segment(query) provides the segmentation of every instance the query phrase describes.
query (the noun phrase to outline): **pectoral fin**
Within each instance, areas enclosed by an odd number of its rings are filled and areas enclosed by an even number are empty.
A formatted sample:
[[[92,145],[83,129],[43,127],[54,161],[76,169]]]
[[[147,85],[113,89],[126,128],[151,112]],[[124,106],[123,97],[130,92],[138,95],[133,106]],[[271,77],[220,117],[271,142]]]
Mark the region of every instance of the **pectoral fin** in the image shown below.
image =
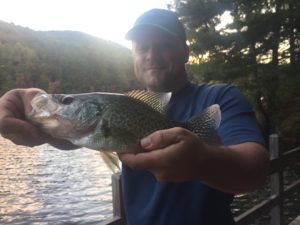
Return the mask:
[[[100,151],[100,155],[104,162],[113,173],[119,172],[120,170],[120,165],[119,161],[120,162],[116,153],[112,152],[102,151]]]
[[[190,119],[187,123],[187,128],[192,131],[200,137],[206,140],[207,143],[215,144],[219,144],[220,140],[217,133],[217,129],[218,129],[221,122],[221,112],[220,107],[217,103],[208,107],[201,112],[201,113],[194,117]]]

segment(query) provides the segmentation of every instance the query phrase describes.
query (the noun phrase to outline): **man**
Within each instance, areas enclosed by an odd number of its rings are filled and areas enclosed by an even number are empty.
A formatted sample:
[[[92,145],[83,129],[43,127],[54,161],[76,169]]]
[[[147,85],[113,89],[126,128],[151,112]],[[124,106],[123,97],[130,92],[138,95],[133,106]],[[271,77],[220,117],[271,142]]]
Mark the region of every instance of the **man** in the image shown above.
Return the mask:
[[[172,97],[168,106],[167,115],[170,119],[178,121],[185,121],[202,111],[206,107],[213,104],[219,104],[222,112],[222,120],[218,132],[222,145],[217,146],[208,144],[191,132],[183,128],[178,127],[170,129],[157,131],[144,138],[140,142],[144,152],[136,154],[120,154],[119,158],[123,162],[122,175],[125,208],[128,224],[133,225],[195,225],[229,225],[234,223],[230,210],[230,204],[234,194],[253,190],[264,180],[268,165],[268,156],[264,147],[264,142],[256,123],[254,114],[243,95],[236,88],[226,84],[212,85],[204,84],[198,85],[188,81],[185,65],[189,56],[189,51],[183,26],[174,13],[166,10],[154,9],[145,13],[138,18],[134,26],[126,35],[127,39],[131,40],[135,72],[137,78],[149,91],[172,92]],[[18,144],[33,146],[47,142],[57,147],[68,149],[75,147],[68,143],[57,140],[39,132],[34,126],[24,121],[24,114],[30,110],[29,103],[35,93],[42,91],[37,89],[21,89],[8,92],[0,100],[0,133]]]

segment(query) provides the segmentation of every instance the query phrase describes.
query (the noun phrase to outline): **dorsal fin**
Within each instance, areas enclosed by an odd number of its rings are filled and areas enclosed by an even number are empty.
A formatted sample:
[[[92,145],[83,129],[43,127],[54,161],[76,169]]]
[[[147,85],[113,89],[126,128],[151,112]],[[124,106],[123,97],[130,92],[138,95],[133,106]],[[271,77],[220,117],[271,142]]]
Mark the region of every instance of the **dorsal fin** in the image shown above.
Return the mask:
[[[141,101],[148,105],[154,109],[159,112],[164,113],[166,106],[169,102],[171,97],[171,92],[165,93],[154,92],[143,90],[134,90],[123,94],[127,96]]]

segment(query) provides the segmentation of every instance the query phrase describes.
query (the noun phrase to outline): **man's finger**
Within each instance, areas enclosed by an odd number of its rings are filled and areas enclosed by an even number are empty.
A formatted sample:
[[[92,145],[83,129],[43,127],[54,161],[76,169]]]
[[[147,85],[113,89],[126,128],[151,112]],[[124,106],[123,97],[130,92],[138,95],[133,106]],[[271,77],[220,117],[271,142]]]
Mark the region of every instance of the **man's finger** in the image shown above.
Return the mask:
[[[1,135],[5,138],[9,139],[14,142],[14,143],[19,145],[34,146],[39,145],[44,143],[44,139],[43,141],[40,136],[41,136],[38,129],[31,124],[25,121],[13,118],[7,118],[1,122]]]
[[[142,148],[146,150],[150,150],[161,149],[173,144],[174,144],[178,141],[178,137],[182,129],[183,128],[179,128],[175,127],[170,129],[156,131],[149,135],[143,138],[140,142]]]
[[[127,153],[119,154],[119,159],[126,165],[133,169],[151,170],[154,168],[159,168],[162,166],[160,158],[161,159],[165,157],[163,157],[164,153],[164,150],[156,150],[156,151],[137,153],[138,154],[132,153]]]

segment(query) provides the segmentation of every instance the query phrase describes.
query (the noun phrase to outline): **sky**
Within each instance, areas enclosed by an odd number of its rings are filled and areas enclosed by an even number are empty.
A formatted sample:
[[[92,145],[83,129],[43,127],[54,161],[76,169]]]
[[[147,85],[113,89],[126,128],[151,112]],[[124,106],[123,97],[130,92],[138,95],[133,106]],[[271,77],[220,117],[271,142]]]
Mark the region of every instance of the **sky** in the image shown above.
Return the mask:
[[[130,42],[124,39],[126,33],[132,26],[137,17],[147,10],[154,8],[167,8],[167,4],[170,0],[149,0],[145,1],[141,0],[0,0],[0,20],[5,22],[12,23],[35,30],[43,31],[56,30],[67,30],[80,31],[106,40],[110,40],[130,48]]]

